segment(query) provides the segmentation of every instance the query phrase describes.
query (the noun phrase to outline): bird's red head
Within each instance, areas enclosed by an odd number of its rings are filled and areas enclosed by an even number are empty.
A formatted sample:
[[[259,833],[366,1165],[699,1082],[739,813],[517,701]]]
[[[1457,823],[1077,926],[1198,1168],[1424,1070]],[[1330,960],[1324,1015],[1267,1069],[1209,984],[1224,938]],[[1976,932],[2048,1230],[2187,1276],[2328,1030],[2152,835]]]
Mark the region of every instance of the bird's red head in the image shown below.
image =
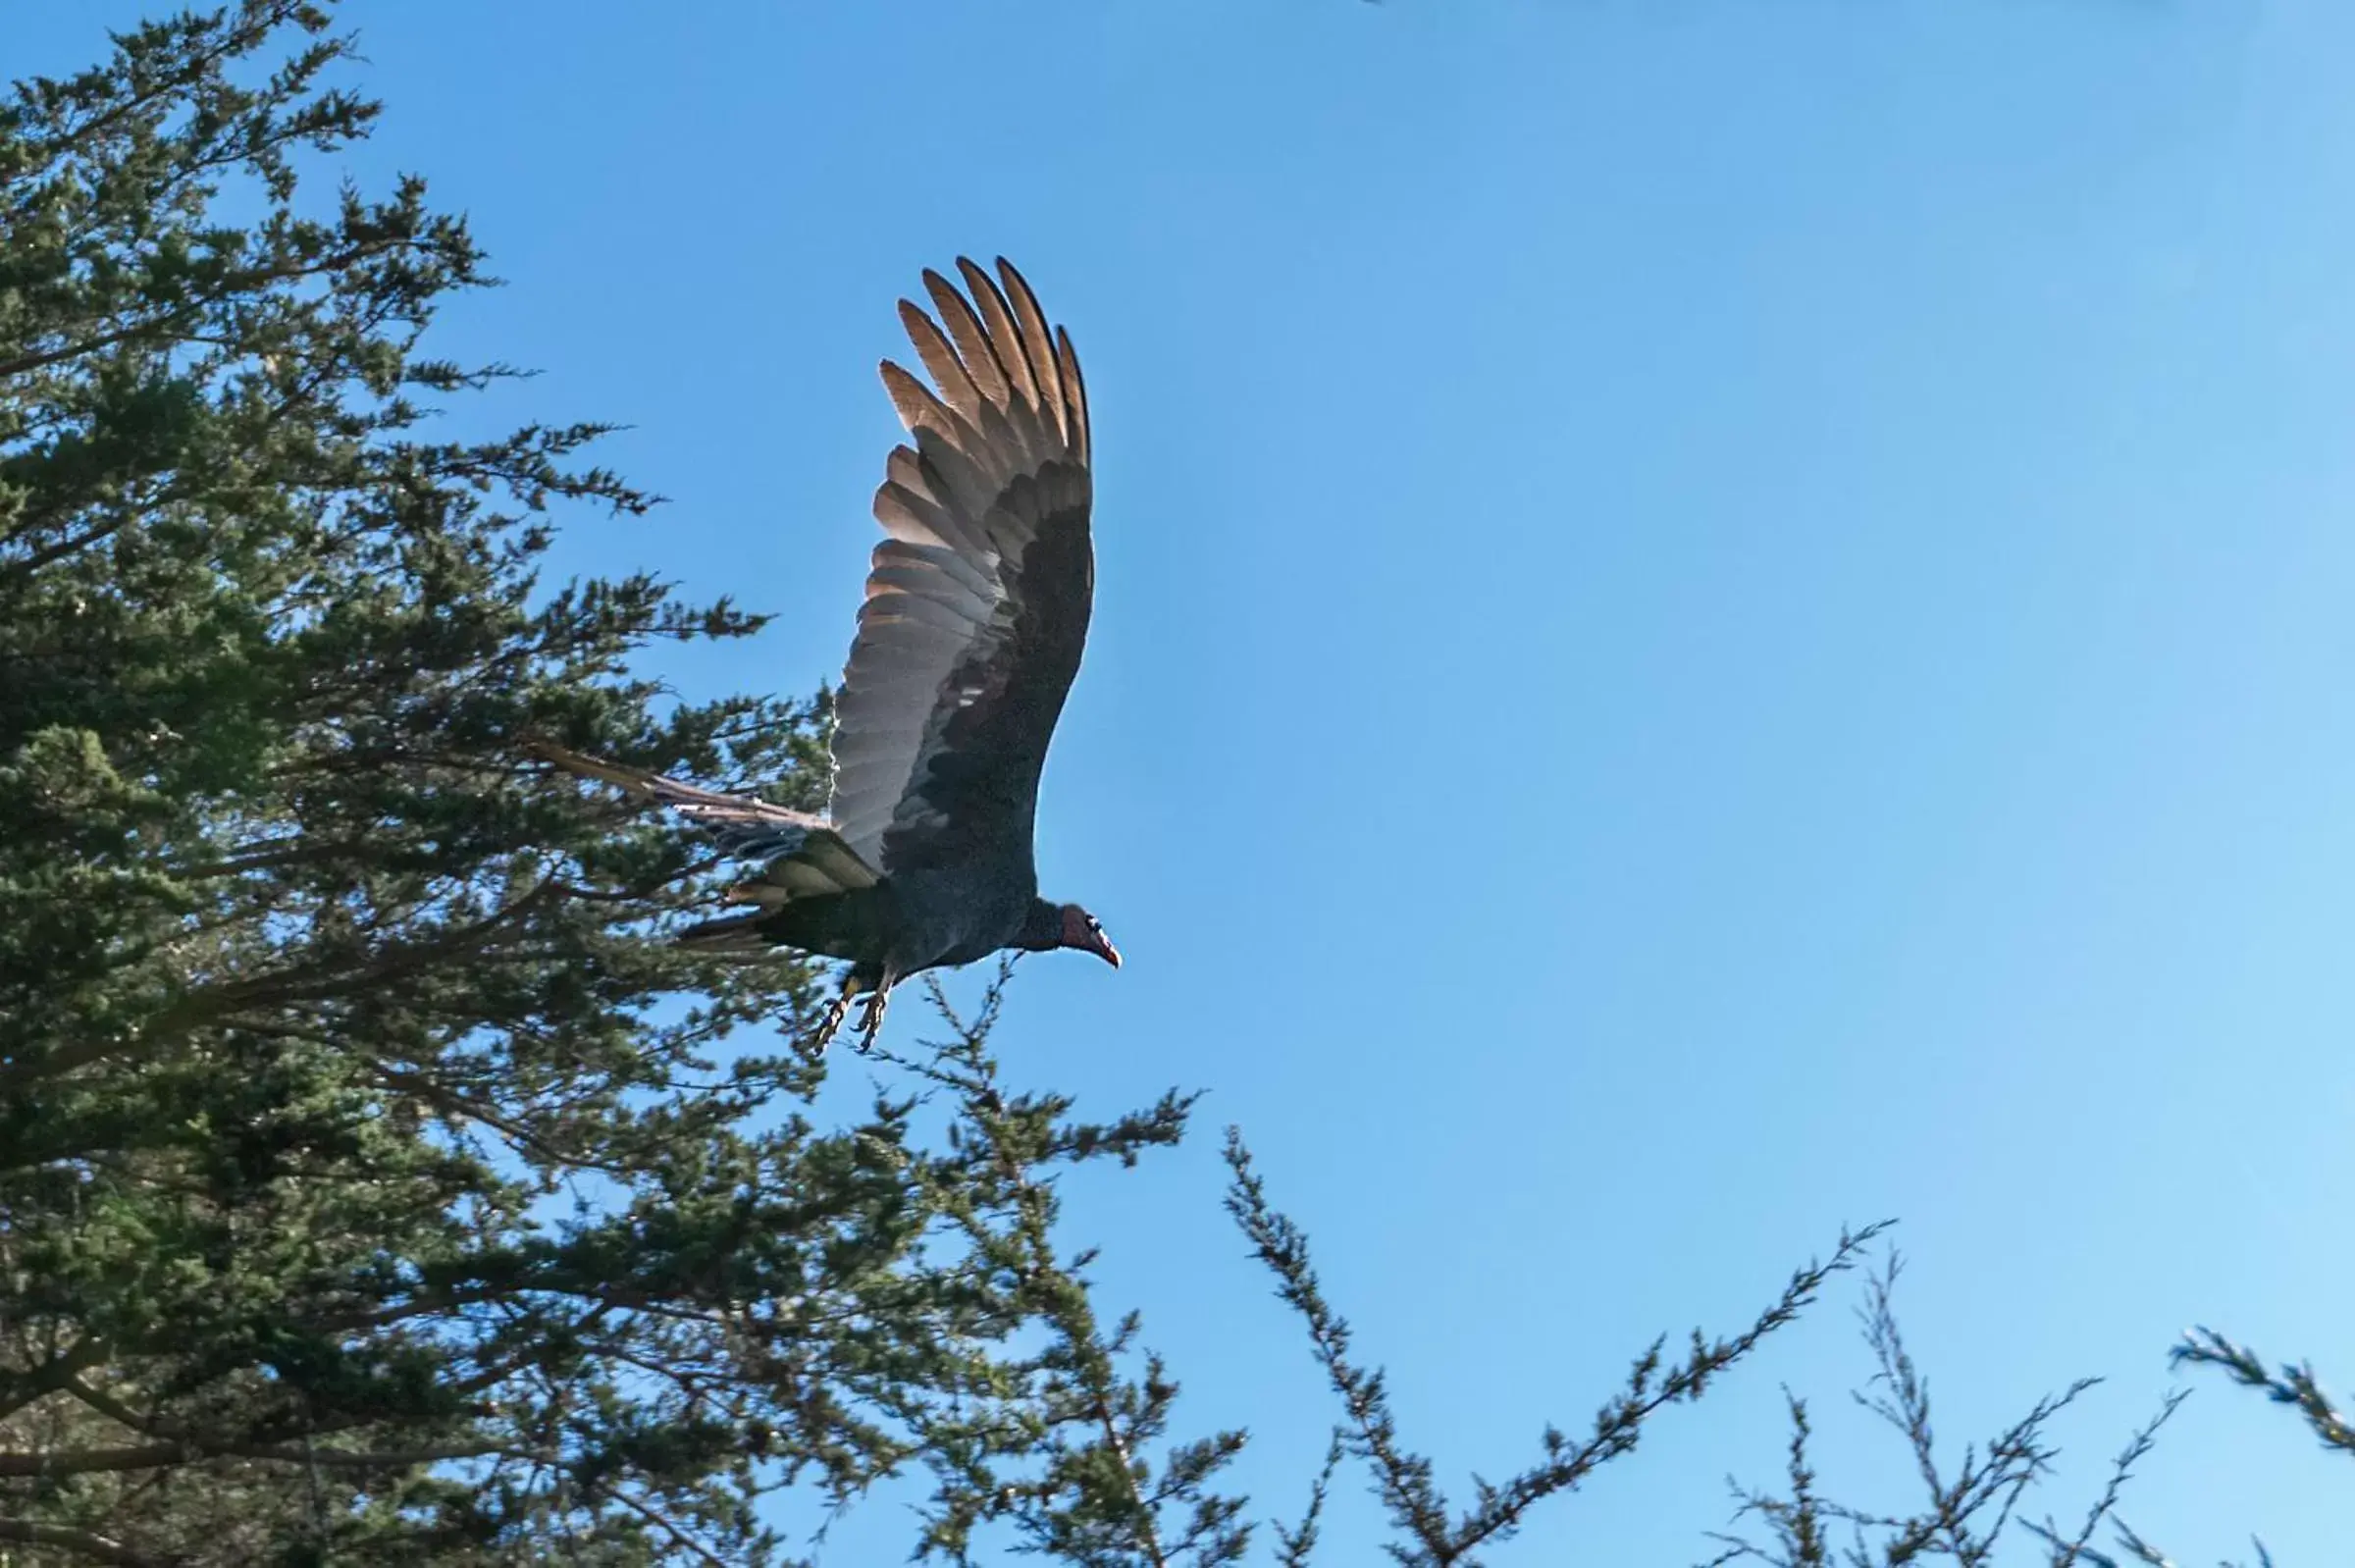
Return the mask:
[[[1104,932],[1100,922],[1085,910],[1076,905],[1068,904],[1061,907],[1062,922],[1061,946],[1090,952],[1117,968],[1121,967],[1121,957]]]

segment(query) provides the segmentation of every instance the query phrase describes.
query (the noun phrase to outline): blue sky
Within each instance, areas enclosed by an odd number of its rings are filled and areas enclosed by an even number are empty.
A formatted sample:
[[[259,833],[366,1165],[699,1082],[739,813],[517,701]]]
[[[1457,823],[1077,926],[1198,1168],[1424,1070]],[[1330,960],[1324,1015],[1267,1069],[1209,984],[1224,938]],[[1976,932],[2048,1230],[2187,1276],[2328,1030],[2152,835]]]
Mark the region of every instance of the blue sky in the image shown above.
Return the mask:
[[[1080,345],[1098,426],[1097,628],[1045,781],[1042,879],[1101,914],[1129,965],[1026,964],[1000,1038],[1012,1072],[1111,1112],[1178,1084],[1211,1090],[1192,1148],[1071,1191],[1073,1241],[1103,1239],[1106,1299],[1138,1307],[1186,1386],[1185,1421],[1254,1430],[1243,1477],[1268,1511],[1294,1512],[1333,1414],[1304,1346],[1218,1209],[1217,1124],[1239,1122],[1444,1482],[1517,1469],[1547,1419],[1579,1429],[1654,1333],[1737,1327],[1846,1222],[1902,1217],[1905,1317],[1953,1441],[1982,1436],[2076,1374],[2112,1379],[2060,1432],[2070,1452],[2043,1505],[2072,1513],[2172,1381],[2164,1352],[2195,1321],[2355,1380],[2346,1317],[2354,918],[2355,113],[2343,88],[2355,9],[2328,0],[1196,0],[629,7],[370,0],[349,7],[390,115],[354,173],[415,169],[473,219],[511,287],[451,312],[443,349],[543,368],[491,413],[629,421],[609,459],[673,499],[653,521],[576,526],[561,559],[583,571],[647,567],[778,614],[758,645],[663,656],[682,691],[807,690],[840,669],[893,420],[872,364],[901,347],[891,304],[958,252],[1014,256]],[[1866,1369],[1842,1293],[1492,1559],[1685,1564],[1725,1517],[1723,1476],[1775,1476],[1784,1383],[1817,1400],[1826,1476],[1893,1508],[1911,1501],[1899,1456],[1843,1404]],[[2342,1561],[2355,1491],[2288,1416],[2205,1378],[2129,1497],[2128,1517],[2188,1560],[2214,1560],[2261,1531],[2283,1564]],[[84,64],[109,4],[11,19],[10,72]],[[1332,1563],[1367,1561],[1380,1522],[1352,1479],[1337,1500]],[[878,1512],[838,1529],[827,1561],[871,1561],[905,1527]]]

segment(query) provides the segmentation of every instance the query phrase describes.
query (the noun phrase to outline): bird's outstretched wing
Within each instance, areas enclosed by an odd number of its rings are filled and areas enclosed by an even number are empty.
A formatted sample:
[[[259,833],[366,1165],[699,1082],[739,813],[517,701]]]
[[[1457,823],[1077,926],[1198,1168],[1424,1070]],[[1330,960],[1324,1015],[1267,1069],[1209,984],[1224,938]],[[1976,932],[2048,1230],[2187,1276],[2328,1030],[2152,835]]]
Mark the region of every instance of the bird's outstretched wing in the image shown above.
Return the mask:
[[[930,270],[923,279],[939,319],[903,300],[901,318],[937,392],[890,361],[881,374],[912,440],[892,451],[873,508],[888,537],[876,549],[836,712],[832,820],[851,850],[886,874],[955,862],[999,864],[1027,881],[1037,782],[1049,742],[1081,657],[1093,597],[1087,400],[1068,333],[1050,327],[1025,280],[1001,258],[997,278],[961,258],[966,294]]]

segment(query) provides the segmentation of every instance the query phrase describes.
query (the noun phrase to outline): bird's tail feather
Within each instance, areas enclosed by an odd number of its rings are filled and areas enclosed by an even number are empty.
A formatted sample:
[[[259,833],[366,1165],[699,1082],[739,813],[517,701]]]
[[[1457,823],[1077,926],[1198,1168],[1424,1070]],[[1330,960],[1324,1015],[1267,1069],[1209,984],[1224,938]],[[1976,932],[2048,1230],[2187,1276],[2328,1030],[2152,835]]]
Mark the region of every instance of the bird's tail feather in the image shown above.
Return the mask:
[[[759,873],[732,888],[728,901],[760,906],[753,914],[704,922],[681,935],[682,943],[706,950],[753,950],[766,945],[748,929],[770,912],[796,900],[839,896],[874,886],[882,877],[826,820],[755,798],[712,791],[639,769],[603,762],[544,741],[528,741],[528,750],[573,774],[616,785],[638,799],[669,807],[707,832],[727,855],[763,862]]]
[[[845,893],[874,885],[881,876],[824,818],[777,806],[752,796],[711,791],[640,769],[602,762],[547,742],[527,742],[529,751],[575,774],[618,786],[637,799],[667,806],[707,831],[726,854],[766,862],[762,874],[737,888],[732,898],[773,907],[796,899]]]
[[[766,951],[770,945],[759,936],[757,927],[769,912],[762,910],[749,914],[722,917],[702,921],[679,932],[675,939],[676,946],[704,952],[718,953]]]
[[[655,785],[668,782],[647,771],[603,762],[547,741],[534,739],[523,742],[524,749],[575,774],[617,786],[642,799],[658,799]]]

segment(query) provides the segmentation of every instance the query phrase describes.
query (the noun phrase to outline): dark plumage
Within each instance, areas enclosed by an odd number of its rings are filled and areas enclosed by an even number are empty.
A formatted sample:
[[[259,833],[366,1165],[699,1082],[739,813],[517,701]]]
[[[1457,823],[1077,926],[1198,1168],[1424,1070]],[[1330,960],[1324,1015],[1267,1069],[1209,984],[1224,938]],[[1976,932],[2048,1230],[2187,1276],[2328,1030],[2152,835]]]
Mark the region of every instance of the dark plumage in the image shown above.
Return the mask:
[[[713,833],[727,852],[765,862],[732,897],[759,909],[690,928],[681,941],[712,948],[792,947],[852,965],[817,1042],[832,1035],[854,994],[872,993],[863,1029],[871,1039],[891,986],[923,969],[968,963],[1003,949],[1081,948],[1118,967],[1119,956],[1087,912],[1037,897],[1032,835],[1038,780],[1054,728],[1080,661],[1093,602],[1087,398],[1068,334],[1049,326],[1024,279],[1001,258],[997,278],[961,258],[966,293],[930,270],[923,277],[938,319],[902,300],[901,319],[937,392],[887,360],[881,377],[913,441],[892,450],[873,510],[889,537],[876,548],[836,709],[833,799],[824,818],[602,763],[550,745],[537,748],[553,761],[671,806]]]

